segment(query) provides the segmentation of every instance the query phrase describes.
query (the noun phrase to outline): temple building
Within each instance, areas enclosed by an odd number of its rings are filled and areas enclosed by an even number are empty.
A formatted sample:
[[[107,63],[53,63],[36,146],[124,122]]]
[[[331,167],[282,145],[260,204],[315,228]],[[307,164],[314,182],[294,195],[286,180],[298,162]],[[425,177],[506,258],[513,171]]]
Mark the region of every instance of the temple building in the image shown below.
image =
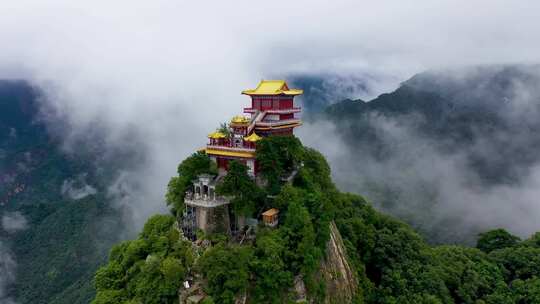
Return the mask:
[[[251,98],[251,107],[245,108],[243,112],[250,116],[234,116],[228,125],[208,135],[209,141],[204,150],[209,157],[215,162],[218,168],[218,176],[201,176],[193,182],[193,190],[187,193],[185,201],[186,209],[184,213],[183,228],[185,234],[193,237],[196,228],[207,232],[213,232],[220,226],[228,226],[231,221],[234,231],[239,222],[222,214],[229,214],[227,206],[230,202],[225,198],[215,195],[215,186],[227,172],[229,162],[235,160],[244,163],[248,168],[248,174],[254,178],[257,178],[258,168],[256,157],[256,147],[258,141],[267,136],[292,135],[294,128],[300,126],[303,122],[295,115],[301,112],[301,108],[294,105],[294,97],[301,95],[304,91],[297,89],[290,89],[284,80],[262,80],[255,89],[246,90],[241,93]],[[277,212],[273,218],[277,224]],[[218,224],[211,221],[226,221]]]

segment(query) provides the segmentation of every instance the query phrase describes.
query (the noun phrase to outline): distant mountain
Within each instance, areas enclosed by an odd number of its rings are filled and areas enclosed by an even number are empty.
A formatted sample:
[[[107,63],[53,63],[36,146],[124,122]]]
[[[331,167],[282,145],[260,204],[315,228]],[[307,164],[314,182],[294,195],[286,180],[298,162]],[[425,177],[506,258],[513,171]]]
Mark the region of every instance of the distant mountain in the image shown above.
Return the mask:
[[[118,240],[118,235],[109,232],[121,230],[122,221],[118,211],[112,208],[104,190],[114,174],[113,170],[97,170],[95,164],[100,154],[82,152],[77,154],[63,152],[61,139],[50,134],[40,118],[40,91],[21,81],[0,81],[0,246],[0,270],[0,303],[14,300],[18,303],[88,303],[95,293],[92,284],[92,276],[99,265],[105,261],[110,245]]]
[[[302,101],[303,113],[310,115],[323,112],[330,104],[342,99],[350,98],[354,96],[373,96],[373,87],[377,87],[381,79],[373,75],[365,74],[358,74],[347,76],[335,74],[328,74],[308,75],[302,74],[288,75],[287,78],[293,87],[303,88],[304,94],[298,98]]]
[[[490,225],[507,226],[522,235],[533,229],[530,224],[516,225],[515,217],[510,213],[505,217],[497,214],[497,220],[489,221],[480,216],[482,210],[489,216],[505,209],[502,194],[519,193],[520,188],[531,184],[531,176],[535,176],[540,155],[540,66],[485,66],[421,73],[402,83],[398,89],[367,102],[362,100],[346,100],[330,105],[323,116],[334,123],[340,136],[348,148],[347,156],[333,163],[338,169],[335,174],[347,190],[358,191],[365,194],[379,206],[410,222],[435,242],[471,241],[476,233]],[[506,203],[525,210],[534,211],[530,196],[523,198],[512,195],[513,202],[506,198]],[[477,221],[468,218],[476,206]]]

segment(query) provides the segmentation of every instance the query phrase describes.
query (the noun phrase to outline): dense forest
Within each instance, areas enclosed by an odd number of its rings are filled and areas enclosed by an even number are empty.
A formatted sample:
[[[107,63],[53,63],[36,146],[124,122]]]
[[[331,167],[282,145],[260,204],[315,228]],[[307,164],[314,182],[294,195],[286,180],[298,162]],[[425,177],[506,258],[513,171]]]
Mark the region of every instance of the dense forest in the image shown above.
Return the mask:
[[[294,302],[293,281],[299,275],[304,281],[311,301],[322,303],[328,290],[318,274],[329,237],[331,223],[335,223],[344,241],[348,260],[354,269],[357,287],[351,302],[356,303],[538,303],[540,299],[540,233],[523,240],[501,229],[488,231],[479,235],[476,248],[450,245],[431,246],[407,224],[377,211],[361,196],[338,191],[331,180],[329,167],[323,156],[315,150],[305,147],[295,137],[267,137],[257,147],[257,159],[261,165],[261,173],[268,183],[261,188],[247,175],[247,166],[234,162],[219,188],[220,192],[232,197],[232,208],[241,214],[258,216],[258,210],[273,207],[280,208],[280,226],[275,229],[259,226],[253,241],[241,244],[229,239],[225,234],[199,235],[207,241],[207,246],[195,246],[182,238],[175,222],[177,211],[182,209],[182,196],[193,176],[215,170],[209,158],[202,152],[195,153],[180,164],[177,176],[169,184],[168,201],[172,211],[172,215],[157,215],[149,219],[137,239],[116,245],[110,252],[109,263],[98,270],[95,277],[97,292],[94,304],[117,303],[177,303],[182,282],[189,276],[201,277],[207,296],[202,303],[235,303],[235,299],[245,295],[249,303],[283,303]],[[291,183],[284,182],[282,178],[294,170],[298,172]]]

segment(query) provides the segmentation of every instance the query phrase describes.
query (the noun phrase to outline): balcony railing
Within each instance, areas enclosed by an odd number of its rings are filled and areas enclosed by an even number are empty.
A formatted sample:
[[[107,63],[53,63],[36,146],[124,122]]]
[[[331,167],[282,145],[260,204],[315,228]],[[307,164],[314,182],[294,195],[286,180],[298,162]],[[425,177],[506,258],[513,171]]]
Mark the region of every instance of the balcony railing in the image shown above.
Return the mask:
[[[231,142],[213,143],[212,142],[208,144],[207,145],[208,148],[217,149],[228,151],[252,152],[256,152],[255,151],[254,145],[249,142],[244,141],[240,147],[233,145]]]
[[[269,114],[281,114],[296,113],[301,112],[301,108],[299,107],[292,107],[294,108],[282,109],[265,109],[261,110]],[[258,111],[257,109],[253,108],[244,108],[244,113],[254,113]]]
[[[203,194],[203,195],[195,193],[187,192],[184,198],[184,203],[188,205],[194,206],[205,207],[215,207],[223,205],[229,204],[229,200],[223,197],[215,195],[211,195]]]

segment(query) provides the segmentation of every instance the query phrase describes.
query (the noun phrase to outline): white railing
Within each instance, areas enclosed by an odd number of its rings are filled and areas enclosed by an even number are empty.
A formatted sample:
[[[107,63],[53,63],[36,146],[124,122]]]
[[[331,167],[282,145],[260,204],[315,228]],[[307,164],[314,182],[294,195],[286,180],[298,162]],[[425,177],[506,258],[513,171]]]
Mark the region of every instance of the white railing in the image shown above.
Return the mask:
[[[213,145],[209,144],[208,143],[207,148],[212,149],[227,151],[236,152],[255,152],[255,149],[247,147],[237,147],[218,145]]]
[[[193,206],[208,207],[215,207],[228,204],[229,202],[228,200],[222,197],[216,197],[212,199],[207,195],[194,194],[195,195],[188,196],[187,194],[184,200],[185,204]]]

